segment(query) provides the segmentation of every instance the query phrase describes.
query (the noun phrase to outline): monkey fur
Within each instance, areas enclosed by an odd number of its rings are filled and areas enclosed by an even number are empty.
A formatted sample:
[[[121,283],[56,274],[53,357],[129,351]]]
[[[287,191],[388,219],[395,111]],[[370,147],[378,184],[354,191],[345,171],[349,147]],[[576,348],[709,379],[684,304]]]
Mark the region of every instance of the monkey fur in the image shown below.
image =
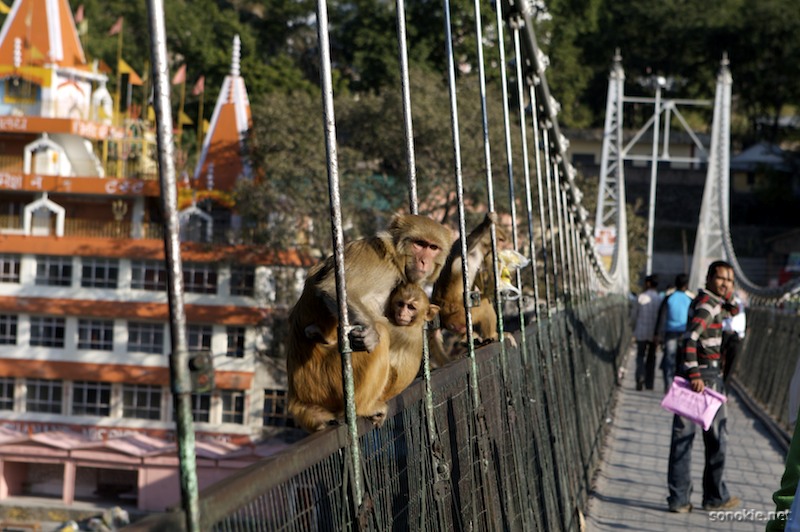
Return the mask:
[[[453,354],[460,351],[458,344],[465,340],[467,323],[464,305],[464,294],[462,272],[461,241],[457,240],[451,248],[441,274],[434,285],[431,298],[431,302],[439,306],[442,332],[432,336],[431,355],[437,365],[442,366],[454,358]],[[471,308],[473,326],[479,336],[478,340],[485,342],[497,340],[497,315],[491,299],[495,295],[492,283],[481,274],[491,270],[491,226],[497,222],[497,214],[491,211],[478,226],[469,233],[467,240],[468,286],[472,289],[479,289],[481,293],[480,304]],[[505,240],[505,233],[496,226],[496,234],[499,241]]]
[[[377,424],[381,424],[386,413],[386,403],[381,400],[390,370],[390,323],[384,315],[392,292],[400,284],[409,282],[421,285],[435,281],[441,271],[445,256],[442,250],[448,249],[452,240],[450,230],[427,217],[416,215],[396,215],[386,231],[373,237],[350,242],[344,249],[345,278],[349,321],[355,327],[350,335],[357,415],[367,417]],[[328,341],[338,335],[338,311],[333,256],[310,269],[302,294],[290,313],[287,346],[288,408],[300,426],[311,432],[322,429],[341,418],[344,408],[341,358],[337,343]]]
[[[399,286],[392,294],[387,311],[387,316],[390,321],[390,342],[389,347],[390,363],[389,378],[383,394],[383,400],[386,401],[399,394],[413,382],[419,370],[422,359],[424,327],[425,322],[432,320],[439,311],[439,307],[430,303],[428,298],[424,291],[416,284],[409,283]],[[401,314],[406,318],[401,321]]]

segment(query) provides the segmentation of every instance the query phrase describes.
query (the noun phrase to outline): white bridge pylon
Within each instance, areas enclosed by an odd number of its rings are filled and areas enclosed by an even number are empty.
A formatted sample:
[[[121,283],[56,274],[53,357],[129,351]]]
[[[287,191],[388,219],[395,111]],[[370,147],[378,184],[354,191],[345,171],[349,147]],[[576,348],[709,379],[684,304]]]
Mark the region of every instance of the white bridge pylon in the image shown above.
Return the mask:
[[[732,80],[727,54],[723,54],[717,79],[712,121],[710,147],[707,151],[679,111],[677,105],[709,105],[705,100],[660,100],[658,91],[655,99],[624,97],[625,75],[621,65],[621,57],[617,49],[609,78],[609,85],[603,141],[595,229],[596,248],[605,265],[614,274],[616,283],[624,277],[626,290],[629,275],[625,212],[624,161],[629,160],[650,160],[652,165],[648,254],[648,274],[652,252],[652,234],[655,203],[655,188],[657,163],[662,160],[695,163],[707,161],[708,166],[697,230],[690,274],[690,288],[695,290],[704,286],[708,266],[715,260],[725,260],[734,266],[737,285],[752,296],[765,300],[779,299],[800,293],[800,280],[786,286],[774,288],[761,287],[751,282],[739,264],[734,251],[730,233],[730,128]],[[654,114],[628,143],[624,144],[622,123],[624,103],[654,103]],[[672,113],[690,136],[698,149],[699,157],[674,157],[669,154],[669,129]],[[652,129],[653,149],[651,157],[633,154],[630,150],[648,129]],[[661,153],[657,150],[659,115],[665,113],[663,147]]]
[[[728,65],[728,58],[723,56],[717,81],[711,139],[710,155],[692,261],[690,277],[690,288],[694,290],[704,287],[707,268],[714,260],[724,260],[732,263],[733,252],[724,245],[725,235],[729,235],[730,175],[730,123],[732,79]],[[740,281],[746,279],[737,264],[736,278]]]
[[[610,74],[599,182],[595,229],[595,236],[598,253],[612,269],[622,259],[621,248],[625,246],[624,255],[627,264],[627,240],[621,241],[623,235],[619,222],[620,216],[625,210],[625,192],[624,169],[626,161],[650,162],[651,173],[648,216],[647,255],[646,274],[652,273],[653,238],[658,162],[664,161],[695,165],[705,163],[708,158],[708,150],[691,127],[681,111],[682,106],[709,107],[711,100],[661,98],[662,89],[669,89],[673,83],[673,79],[656,76],[640,79],[640,84],[655,89],[655,98],[626,96],[624,90],[625,76],[621,63],[621,57],[618,49],[615,54]],[[625,104],[652,106],[653,114],[626,143],[622,126]],[[677,122],[691,139],[697,155],[675,155],[670,153],[670,134],[673,122]],[[640,142],[649,131],[652,141],[651,147],[639,148]]]
[[[704,286],[708,267],[714,260],[724,260],[732,264],[735,272],[736,284],[751,296],[763,301],[782,299],[800,293],[800,279],[781,287],[765,287],[754,284],[747,276],[737,260],[730,233],[730,127],[732,80],[727,55],[723,55],[717,80],[709,164],[701,208],[690,277],[690,287],[695,288]]]

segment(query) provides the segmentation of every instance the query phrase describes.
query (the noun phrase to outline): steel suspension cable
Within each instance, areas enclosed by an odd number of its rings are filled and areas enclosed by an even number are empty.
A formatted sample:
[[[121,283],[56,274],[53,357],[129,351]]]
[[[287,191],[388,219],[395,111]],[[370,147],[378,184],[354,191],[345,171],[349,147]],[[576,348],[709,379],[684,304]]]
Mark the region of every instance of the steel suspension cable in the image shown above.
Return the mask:
[[[567,249],[565,243],[565,237],[566,227],[564,213],[563,191],[560,181],[560,174],[557,160],[561,154],[556,154],[553,158],[552,162],[553,166],[553,188],[556,206],[558,234],[559,257],[561,262],[561,272],[562,294],[571,297],[567,292],[569,291],[569,266],[567,258]]]
[[[525,190],[527,228],[528,234],[528,251],[531,263],[532,280],[534,291],[534,316],[539,320],[540,305],[536,250],[535,241],[535,231],[533,221],[533,210],[528,142],[528,134],[526,124],[524,81],[519,33],[519,18],[509,21],[512,27],[515,55],[516,79],[520,140],[522,149],[523,167],[523,175]],[[521,317],[522,329],[524,332],[524,302],[521,295],[519,305]],[[517,276],[520,280],[522,272],[518,269]],[[534,133],[534,142],[536,142],[537,133]],[[517,202],[514,197],[512,203]],[[537,165],[538,163],[538,151],[537,153]],[[523,338],[527,335],[523,334]]]
[[[548,248],[546,235],[547,227],[545,219],[545,197],[543,183],[542,155],[540,147],[544,142],[539,128],[538,109],[535,85],[537,80],[533,78],[529,84],[529,105],[531,109],[531,117],[533,133],[534,149],[537,183],[538,208],[540,221],[540,227],[542,243],[543,263],[543,271],[546,289],[546,303],[548,311],[552,308],[553,302],[551,298],[551,280],[548,271],[548,263],[552,261],[551,254],[553,248]],[[518,57],[522,58],[519,43],[519,32],[517,31],[515,35],[515,42],[517,49]],[[520,80],[523,79],[520,73]]]
[[[172,352],[169,358],[172,389],[175,400],[175,410],[181,496],[186,528],[189,532],[200,532],[200,515],[196,466],[196,454],[192,407],[192,386],[189,370],[189,357],[184,300],[179,231],[180,226],[177,209],[177,192],[170,97],[169,68],[166,43],[166,31],[163,2],[159,0],[148,0],[148,19],[152,70],[154,81],[154,103],[156,115],[158,154],[162,207],[164,214],[164,249],[167,265],[168,295]]]
[[[401,84],[406,151],[409,201],[411,214],[418,214],[418,200],[416,174],[415,152],[410,90],[409,69],[407,49],[407,38],[404,0],[396,0],[396,22],[398,38],[398,44]]]
[[[354,379],[352,363],[352,352],[349,337],[352,328],[349,324],[345,277],[344,248],[336,137],[336,127],[333,97],[327,0],[318,0],[317,18],[320,59],[320,73],[322,90],[324,127],[326,146],[329,195],[330,201],[332,240],[333,244],[336,287],[339,317],[338,334],[340,352],[342,356],[342,376],[344,387],[345,413],[349,437],[349,453],[352,478],[354,507],[360,512],[364,495],[354,394]]]
[[[467,237],[465,217],[463,179],[457,96],[455,74],[450,0],[443,0],[447,66],[454,162],[454,169],[456,185],[459,231],[461,248],[463,301],[465,309],[470,306],[470,296]],[[465,312],[465,324],[467,337],[469,366],[469,377],[472,405],[472,423],[468,424],[473,429],[478,448],[478,463],[482,464],[489,459],[480,395],[477,362],[475,352],[472,316],[470,312]],[[481,478],[487,474],[483,466],[479,464],[478,468]],[[485,498],[490,495],[481,489],[481,493]],[[474,517],[474,523],[480,521],[477,513]],[[486,508],[493,510],[492,504],[485,504]],[[473,509],[477,511],[477,505],[473,505]]]
[[[483,45],[482,18],[480,8],[480,0],[474,0],[476,42],[479,72],[479,88],[480,94],[484,155],[487,191],[488,213],[495,213],[495,206],[490,142],[486,92],[486,78]],[[490,236],[492,256],[492,279],[495,295],[493,303],[495,308],[500,349],[501,365],[504,380],[508,381],[508,368],[506,348],[503,341],[504,328],[503,311],[500,289],[500,273],[498,269],[499,259],[497,245],[497,237],[495,224],[493,222],[490,226]]]
[[[398,39],[398,51],[401,79],[401,93],[403,108],[409,202],[409,210],[411,214],[419,214],[419,210],[412,111],[410,88],[410,79],[408,59],[405,4],[403,0],[396,0],[396,23]],[[448,481],[446,458],[440,453],[442,448],[436,425],[433,401],[433,388],[431,382],[431,375],[429,322],[425,321],[423,326],[422,359],[422,375],[425,391],[423,400],[429,449],[432,461],[433,485],[437,488]],[[445,518],[446,508],[441,498],[436,498],[437,502],[436,515],[440,525],[444,527],[446,522]]]
[[[558,307],[560,303],[561,295],[559,288],[560,276],[558,262],[558,254],[555,235],[556,229],[553,210],[555,209],[552,185],[553,180],[550,153],[549,126],[549,122],[546,119],[541,129],[542,137],[543,157],[544,161],[546,193],[547,206],[548,226],[551,253],[551,271],[553,279],[554,297],[554,304]]]
[[[511,241],[513,251],[518,252],[520,247],[519,240],[519,231],[517,223],[517,213],[514,174],[514,163],[512,149],[507,69],[505,47],[503,3],[496,3],[496,16],[497,22],[499,63],[501,78],[502,103],[509,204],[512,229]],[[515,285],[520,295],[517,302],[518,317],[521,331],[520,338],[520,350],[525,364],[529,363],[528,341],[525,332],[525,304],[523,295],[522,269],[517,267],[515,277]],[[524,108],[520,107],[519,112],[521,119],[521,141],[523,164],[523,171],[528,173],[528,154],[527,139],[524,126]],[[535,272],[535,255],[533,241],[531,240],[529,251],[534,270],[533,283],[535,306],[538,310],[538,282]],[[533,235],[530,206],[530,194],[528,194],[528,218],[529,234]]]

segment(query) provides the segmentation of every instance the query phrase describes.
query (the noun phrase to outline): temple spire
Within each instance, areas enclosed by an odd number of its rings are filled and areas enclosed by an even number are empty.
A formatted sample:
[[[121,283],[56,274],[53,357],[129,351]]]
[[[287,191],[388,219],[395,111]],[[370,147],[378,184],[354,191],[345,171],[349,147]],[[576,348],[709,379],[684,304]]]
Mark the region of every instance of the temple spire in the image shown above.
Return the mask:
[[[213,175],[214,190],[231,191],[239,178],[251,178],[251,169],[246,157],[245,141],[247,133],[252,125],[251,111],[246,87],[240,71],[241,45],[240,37],[236,35],[233,40],[231,68],[230,73],[224,80],[209,125],[209,129],[203,143],[202,149],[194,174],[194,181],[199,184],[207,182],[209,173]]]

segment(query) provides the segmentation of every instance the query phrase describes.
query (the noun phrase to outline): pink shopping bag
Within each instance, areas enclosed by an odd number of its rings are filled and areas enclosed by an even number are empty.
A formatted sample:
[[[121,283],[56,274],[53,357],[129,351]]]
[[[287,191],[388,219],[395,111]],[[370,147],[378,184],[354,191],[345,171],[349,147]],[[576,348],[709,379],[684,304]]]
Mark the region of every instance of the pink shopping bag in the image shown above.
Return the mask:
[[[708,430],[718,410],[727,400],[726,396],[716,391],[706,387],[702,393],[697,393],[693,391],[688,381],[684,378],[676,376],[668,392],[661,403],[662,408],[686,418],[701,426],[704,431]]]

